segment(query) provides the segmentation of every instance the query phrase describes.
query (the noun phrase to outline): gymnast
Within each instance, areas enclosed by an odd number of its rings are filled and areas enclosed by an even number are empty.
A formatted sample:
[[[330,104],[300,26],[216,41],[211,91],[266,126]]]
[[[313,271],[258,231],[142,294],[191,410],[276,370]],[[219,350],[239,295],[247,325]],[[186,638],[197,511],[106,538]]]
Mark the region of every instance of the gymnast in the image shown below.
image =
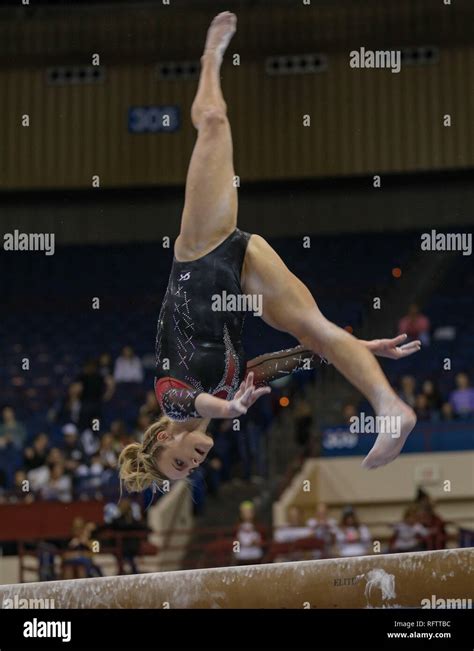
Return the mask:
[[[192,122],[198,133],[187,176],[184,205],[180,232],[174,247],[174,258],[168,285],[159,316],[156,343],[156,368],[155,391],[163,416],[146,430],[142,443],[132,443],[122,450],[119,462],[121,479],[128,490],[139,491],[189,476],[204,460],[214,442],[206,432],[211,418],[239,418],[261,396],[269,392],[268,383],[283,375],[314,367],[323,360],[334,365],[368,400],[378,416],[389,417],[398,416],[401,426],[398,438],[382,432],[364,461],[365,468],[374,468],[388,463],[397,457],[416,422],[415,414],[392,390],[374,355],[396,359],[410,355],[420,349],[419,340],[403,344],[407,336],[362,342],[323,317],[307,287],[290,272],[278,255],[261,236],[243,232],[237,228],[237,192],[234,181],[232,136],[220,83],[220,70],[224,53],[236,29],[236,15],[224,11],[214,18],[208,32],[197,93],[191,111]],[[261,356],[247,363],[241,341],[245,312],[240,309],[213,311],[211,298],[217,295],[262,297],[262,319],[272,327],[290,334],[301,344],[295,348]]]

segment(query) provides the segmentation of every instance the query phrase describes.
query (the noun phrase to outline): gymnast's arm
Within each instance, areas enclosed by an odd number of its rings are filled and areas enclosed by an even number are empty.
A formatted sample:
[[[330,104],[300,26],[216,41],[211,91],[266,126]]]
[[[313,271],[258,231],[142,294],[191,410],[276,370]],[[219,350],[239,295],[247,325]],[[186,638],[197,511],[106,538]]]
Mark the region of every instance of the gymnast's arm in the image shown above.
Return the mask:
[[[163,412],[173,420],[182,421],[194,418],[213,418],[220,419],[237,418],[245,414],[250,406],[260,397],[270,392],[270,387],[254,387],[254,374],[250,372],[242,384],[232,400],[225,400],[206,393],[195,390],[171,388],[164,392],[161,398],[161,405]]]

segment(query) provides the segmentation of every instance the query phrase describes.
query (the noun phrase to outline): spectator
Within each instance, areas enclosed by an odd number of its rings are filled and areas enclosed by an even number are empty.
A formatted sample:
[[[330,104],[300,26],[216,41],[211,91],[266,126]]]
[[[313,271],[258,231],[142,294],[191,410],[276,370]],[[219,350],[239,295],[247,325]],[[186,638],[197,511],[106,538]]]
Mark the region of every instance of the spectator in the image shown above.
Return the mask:
[[[17,421],[16,419],[14,410],[11,407],[7,406],[2,409],[2,422],[0,425],[0,449],[11,444],[17,449],[22,449],[27,437],[27,431],[23,424]]]
[[[277,543],[296,543],[288,553],[278,555],[274,560],[275,562],[292,561],[302,560],[305,556],[305,550],[298,550],[298,541],[305,539],[313,538],[313,532],[311,528],[303,525],[302,518],[302,514],[300,508],[296,504],[289,507],[287,514],[287,524],[279,527],[274,530],[274,541]]]
[[[86,456],[81,444],[78,439],[78,431],[75,425],[71,423],[69,423],[63,427],[62,432],[64,437],[61,451],[63,452],[65,470],[71,475],[74,475],[79,467],[86,462]]]
[[[214,419],[210,425],[211,436],[214,440],[214,446],[211,451],[212,455],[218,458],[219,462],[218,478],[220,482],[225,482],[231,480],[231,473],[234,457],[234,450],[236,438],[233,434],[232,421],[227,419]]]
[[[98,361],[98,370],[99,374],[103,377],[106,387],[106,389],[103,398],[105,402],[111,399],[114,393],[115,389],[115,381],[113,375],[113,363],[111,355],[106,352],[100,355]]]
[[[419,507],[415,504],[411,504],[405,511],[403,521],[394,525],[394,534],[390,542],[390,552],[404,552],[419,551],[424,549],[424,538],[428,535],[428,530],[418,521],[419,513]]]
[[[234,553],[237,564],[242,565],[259,562],[263,556],[262,537],[255,523],[255,509],[254,504],[250,501],[243,501],[240,506],[240,523],[237,528],[235,539],[239,544],[238,551],[234,551]]]
[[[314,558],[327,557],[329,555],[331,548],[334,543],[337,526],[336,521],[328,516],[328,512],[327,505],[322,502],[317,505],[314,517],[307,520],[307,526],[311,528],[315,537],[322,543],[322,550],[315,550]]]
[[[139,415],[145,415],[149,417],[153,421],[157,419],[159,415],[160,411],[157,401],[156,396],[154,391],[147,391],[145,403],[141,406],[139,411]]]
[[[152,420],[148,414],[142,412],[138,417],[135,428],[133,434],[136,439],[141,440],[144,433],[152,423]]]
[[[94,541],[92,537],[97,525],[93,523],[85,523],[82,518],[76,517],[73,522],[72,529],[72,538],[68,545],[68,550],[64,556],[63,567],[63,578],[85,578],[103,576],[102,571],[93,561],[93,549]],[[78,569],[74,573],[74,568]]]
[[[50,468],[45,464],[31,470],[27,473],[27,478],[29,482],[32,493],[36,496],[40,495],[41,491],[48,483],[50,476]]]
[[[347,403],[343,408],[342,412],[343,420],[343,424],[349,426],[352,424],[351,419],[355,417],[359,417],[360,416],[358,412],[357,407],[351,403]]]
[[[30,489],[30,486],[27,477],[26,472],[22,469],[20,469],[15,472],[14,476],[14,480],[13,487],[10,493],[10,497],[9,501],[13,502],[17,502],[30,503],[34,501],[34,496]]]
[[[78,490],[80,499],[84,499],[89,498],[102,499],[101,487],[109,478],[110,470],[108,470],[106,474],[99,455],[94,455],[91,460],[89,465],[83,464],[76,470],[76,475],[79,481],[78,484]]]
[[[242,466],[243,477],[245,481],[251,481],[255,483],[260,483],[264,481],[264,476],[266,473],[266,455],[265,436],[259,424],[251,416],[241,417],[241,422],[244,434],[236,437],[237,445]]]
[[[399,321],[399,334],[407,334],[409,338],[420,339],[423,345],[429,345],[430,341],[430,322],[428,318],[420,312],[420,310],[417,304],[410,304],[407,315]]]
[[[99,372],[96,360],[90,360],[84,364],[82,373],[77,380],[81,382],[83,388],[82,393],[82,407],[80,419],[78,425],[81,431],[92,426],[92,420],[100,419],[102,411],[102,401],[104,400],[107,387],[105,380]]]
[[[100,374],[104,379],[108,377],[113,376],[113,364],[112,357],[109,352],[104,352],[99,356],[98,361],[98,370]]]
[[[274,532],[274,538],[275,542],[291,542],[305,538],[311,537],[313,534],[313,530],[308,526],[304,526],[302,519],[302,514],[300,508],[295,505],[289,507],[287,515],[287,524],[276,528]]]
[[[414,377],[410,375],[406,375],[401,378],[399,395],[401,399],[414,409],[416,400],[416,381]]]
[[[57,447],[54,447],[49,450],[46,460],[46,465],[50,468],[57,463],[64,464],[65,460],[64,454],[61,449]]]
[[[421,393],[416,396],[414,408],[418,419],[418,421],[428,421],[432,419],[432,413],[429,407],[428,397],[423,393]]]
[[[438,412],[441,410],[443,402],[441,395],[437,387],[433,381],[428,379],[423,382],[422,388],[422,392],[427,398],[428,404],[428,408],[432,411]]]
[[[0,503],[3,503],[5,494],[6,494],[8,486],[8,480],[6,472],[1,468],[0,469]]]
[[[441,410],[441,417],[443,421],[447,421],[448,422],[452,421],[456,418],[455,417],[452,406],[449,402],[445,402],[447,403],[443,403]]]
[[[67,395],[60,407],[54,420],[61,424],[67,423],[71,423],[78,425],[81,419],[82,409],[82,401],[83,385],[79,382],[72,382],[67,389]]]
[[[124,497],[118,505],[119,511],[119,515],[112,520],[110,528],[122,532],[136,532],[149,531],[147,525],[143,522],[140,510],[137,504]],[[139,571],[137,567],[135,558],[140,553],[141,539],[139,536],[123,537],[122,549],[123,553],[123,558],[129,566],[131,573],[137,574]]]
[[[87,457],[91,457],[95,455],[99,451],[100,445],[100,434],[96,429],[95,431],[90,428],[85,428],[82,432],[80,436],[80,441],[82,449]]]
[[[470,386],[469,378],[467,374],[462,372],[457,374],[455,378],[456,385],[456,389],[452,391],[449,397],[449,403],[451,404],[454,414],[460,417],[468,417],[474,415],[474,388]]]
[[[122,350],[121,355],[116,359],[114,370],[114,378],[117,383],[124,382],[129,382],[142,383],[144,378],[143,367],[140,359],[135,354],[133,350],[130,346],[125,346]]]
[[[370,554],[371,535],[367,527],[360,524],[354,511],[351,507],[346,507],[343,512],[340,524],[335,533],[340,557],[348,557]]]
[[[40,495],[45,500],[57,500],[63,502],[68,502],[72,501],[72,482],[71,477],[65,474],[65,470],[64,465],[60,463],[56,463],[52,468],[47,482],[40,489]]]
[[[416,503],[420,512],[419,521],[427,530],[427,534],[425,537],[425,549],[431,550],[444,549],[446,545],[447,537],[444,520],[435,511],[433,501],[429,495],[424,490],[420,489],[417,496]]]
[[[110,431],[113,436],[115,440],[119,441],[120,446],[123,447],[129,442],[132,442],[125,423],[123,420],[117,419],[112,422],[110,426]]]
[[[215,497],[217,497],[222,478],[222,469],[223,465],[218,453],[213,447],[209,452],[206,460],[206,464],[202,467],[203,477],[204,484],[208,495]]]
[[[111,433],[107,432],[103,436],[100,443],[99,456],[100,460],[102,464],[105,469],[115,469],[117,465],[118,457],[117,445],[113,436]]]
[[[24,450],[24,457],[23,466],[26,472],[37,469],[42,466],[45,466],[48,453],[49,441],[47,434],[43,433],[39,433],[35,438],[32,445]]]

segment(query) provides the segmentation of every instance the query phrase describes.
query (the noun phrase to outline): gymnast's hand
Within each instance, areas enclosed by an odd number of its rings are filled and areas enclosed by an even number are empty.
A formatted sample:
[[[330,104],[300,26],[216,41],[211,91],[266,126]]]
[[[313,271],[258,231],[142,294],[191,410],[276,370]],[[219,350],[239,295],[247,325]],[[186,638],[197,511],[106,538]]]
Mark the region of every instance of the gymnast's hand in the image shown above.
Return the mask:
[[[233,399],[229,401],[204,393],[198,395],[195,402],[196,409],[200,416],[204,418],[216,418],[221,419],[236,418],[247,413],[248,408],[260,397],[265,394],[270,393],[270,387],[265,387],[256,389],[253,383],[254,377],[254,373],[249,373],[245,380],[240,386]]]
[[[270,387],[263,387],[256,389],[253,383],[254,377],[253,372],[250,372],[240,386],[233,400],[227,402],[229,413],[228,418],[236,418],[247,413],[248,408],[255,403],[258,398],[271,392]]]
[[[404,343],[408,337],[405,333],[392,339],[378,339],[360,343],[364,343],[369,350],[375,355],[392,359],[401,359],[419,351],[421,347],[421,341],[417,340],[408,343]]]

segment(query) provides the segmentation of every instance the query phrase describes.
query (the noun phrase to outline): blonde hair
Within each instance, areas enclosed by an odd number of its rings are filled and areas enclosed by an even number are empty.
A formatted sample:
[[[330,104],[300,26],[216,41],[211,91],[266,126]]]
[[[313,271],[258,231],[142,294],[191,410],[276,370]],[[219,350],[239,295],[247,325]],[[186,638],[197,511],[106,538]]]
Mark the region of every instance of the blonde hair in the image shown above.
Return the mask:
[[[119,474],[121,482],[129,492],[141,492],[153,485],[162,486],[168,479],[164,474],[160,472],[157,466],[157,462],[156,453],[163,444],[156,439],[156,435],[160,432],[164,431],[172,422],[168,417],[164,416],[151,425],[145,432],[141,443],[133,443],[126,446],[122,451],[119,457]]]

